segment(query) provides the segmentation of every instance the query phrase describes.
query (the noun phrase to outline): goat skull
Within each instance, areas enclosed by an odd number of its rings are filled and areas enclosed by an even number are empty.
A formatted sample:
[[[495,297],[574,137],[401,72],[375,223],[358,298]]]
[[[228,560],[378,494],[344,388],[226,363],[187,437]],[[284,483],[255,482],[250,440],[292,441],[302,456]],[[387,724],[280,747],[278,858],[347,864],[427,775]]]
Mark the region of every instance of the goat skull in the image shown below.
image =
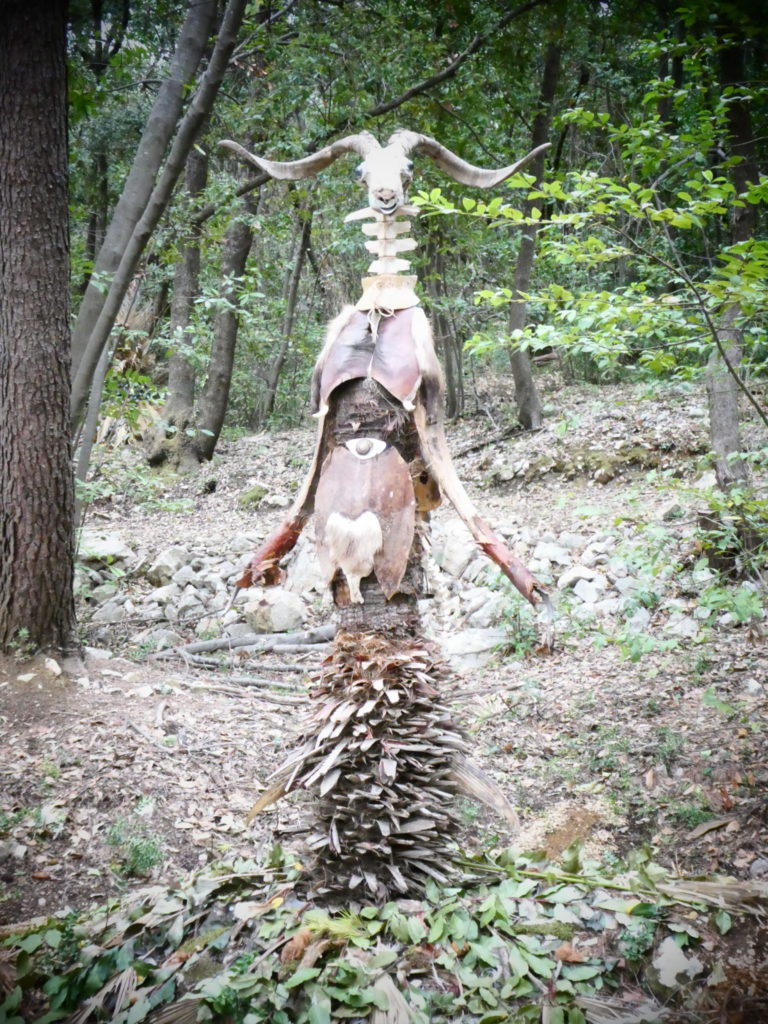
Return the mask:
[[[274,178],[285,180],[298,180],[315,174],[346,153],[355,153],[364,158],[357,169],[358,180],[367,188],[369,207],[387,217],[392,216],[404,203],[413,172],[413,163],[408,155],[414,151],[424,151],[448,175],[463,184],[483,188],[492,187],[519,171],[549,147],[548,143],[537,147],[516,163],[499,169],[487,169],[478,167],[465,161],[429,136],[405,130],[398,130],[390,138],[383,148],[371,133],[363,132],[340,139],[314,154],[296,161],[282,162],[270,161],[250,153],[237,143],[230,140],[222,140],[221,144]]]

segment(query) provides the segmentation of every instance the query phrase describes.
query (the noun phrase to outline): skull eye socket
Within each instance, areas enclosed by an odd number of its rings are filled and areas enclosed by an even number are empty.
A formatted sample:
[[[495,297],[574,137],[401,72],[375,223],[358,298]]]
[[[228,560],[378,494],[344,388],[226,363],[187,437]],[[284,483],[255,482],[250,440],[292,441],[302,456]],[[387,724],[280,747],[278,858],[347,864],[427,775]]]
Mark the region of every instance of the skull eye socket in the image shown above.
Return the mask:
[[[355,168],[354,173],[355,178],[358,182],[362,182],[364,173],[364,167],[362,163]]]
[[[412,178],[414,167],[413,161],[408,160],[404,168],[403,177],[409,180]]]

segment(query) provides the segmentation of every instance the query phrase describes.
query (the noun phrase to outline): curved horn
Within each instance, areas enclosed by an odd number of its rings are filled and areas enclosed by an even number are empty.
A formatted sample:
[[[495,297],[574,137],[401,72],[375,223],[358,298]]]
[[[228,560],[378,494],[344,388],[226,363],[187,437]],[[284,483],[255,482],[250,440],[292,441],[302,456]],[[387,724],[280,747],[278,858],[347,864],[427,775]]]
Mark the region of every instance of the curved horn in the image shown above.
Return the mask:
[[[285,162],[274,162],[253,155],[238,143],[230,140],[222,140],[218,144],[229,149],[242,159],[251,163],[274,178],[282,180],[297,180],[312,176],[346,153],[353,152],[363,157],[367,156],[370,152],[382,148],[371,132],[364,132],[345,137],[325,147],[314,154],[295,161]]]
[[[402,147],[405,153],[415,150],[421,150],[427,153],[443,171],[462,184],[483,188],[493,187],[523,168],[539,154],[549,148],[550,143],[541,144],[511,166],[499,169],[484,169],[471,164],[462,159],[432,138],[428,136],[406,130],[401,130],[394,133],[388,140],[390,144],[396,144]]]

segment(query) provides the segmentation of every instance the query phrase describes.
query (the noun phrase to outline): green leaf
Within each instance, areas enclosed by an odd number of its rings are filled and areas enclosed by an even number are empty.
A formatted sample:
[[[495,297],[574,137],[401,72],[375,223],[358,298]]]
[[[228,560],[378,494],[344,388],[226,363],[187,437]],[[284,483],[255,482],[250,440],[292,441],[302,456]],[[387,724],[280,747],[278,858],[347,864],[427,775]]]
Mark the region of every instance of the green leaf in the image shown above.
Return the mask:
[[[41,945],[43,941],[42,933],[36,932],[26,936],[16,943],[17,947],[28,953],[31,953],[37,950]]]
[[[318,976],[322,968],[310,967],[305,968],[300,968],[288,979],[284,983],[286,989],[293,989]]]
[[[418,943],[427,937],[427,930],[422,919],[416,916],[412,916],[407,919],[407,929],[410,940],[414,944]]]
[[[313,1003],[308,1012],[307,1018],[308,1024],[331,1024],[331,1017],[330,1010],[323,1005]]]
[[[564,977],[571,981],[585,981],[595,977],[602,973],[601,967],[593,965],[571,965],[565,964],[562,969],[562,973]]]
[[[724,935],[732,928],[732,918],[726,911],[721,909],[716,912],[713,918],[716,925],[721,934]]]
[[[56,929],[49,929],[44,934],[44,939],[47,945],[52,948],[55,949],[60,946],[62,938],[62,933]]]

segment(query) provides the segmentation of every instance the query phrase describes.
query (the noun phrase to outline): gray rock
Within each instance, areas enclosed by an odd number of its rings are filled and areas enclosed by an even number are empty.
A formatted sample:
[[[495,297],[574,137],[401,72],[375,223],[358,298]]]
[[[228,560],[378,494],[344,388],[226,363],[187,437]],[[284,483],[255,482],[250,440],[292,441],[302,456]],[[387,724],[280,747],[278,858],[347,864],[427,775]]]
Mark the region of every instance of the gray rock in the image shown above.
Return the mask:
[[[640,581],[633,577],[625,576],[615,580],[613,584],[614,588],[623,596],[629,596],[636,592],[641,586]]]
[[[595,569],[581,565],[574,565],[561,574],[557,581],[557,587],[561,590],[565,590],[574,586],[577,582],[582,580],[591,581],[598,575]]]
[[[435,562],[446,572],[455,577],[460,577],[476,554],[476,548],[469,532],[463,524],[457,521],[451,520],[434,530],[432,536],[432,552]]]
[[[259,545],[262,538],[253,534],[240,534],[230,539],[227,545],[227,554],[252,554]]]
[[[503,595],[484,587],[474,587],[466,590],[462,596],[462,610],[465,621],[468,625],[478,628],[487,628],[497,623],[502,616],[505,599]]]
[[[541,561],[545,561],[561,565],[570,565],[573,560],[570,551],[566,548],[558,544],[548,541],[541,541],[536,544],[533,553],[533,558]]]
[[[162,606],[175,601],[181,596],[182,590],[176,583],[170,583],[164,586],[159,586],[146,596],[145,602],[157,604]]]
[[[118,596],[107,601],[96,610],[91,617],[93,622],[115,622],[122,621],[130,616],[130,611],[126,608],[126,604],[124,600]]]
[[[104,648],[86,646],[83,651],[87,657],[93,660],[108,660],[114,657],[114,656],[112,651]]]
[[[168,548],[161,552],[147,571],[147,578],[154,585],[160,587],[170,583],[173,575],[183,566],[189,564],[191,559],[190,552],[184,547],[176,545]]]
[[[272,493],[264,496],[261,500],[261,505],[276,508],[287,508],[291,503],[290,497],[280,494]]]
[[[287,567],[286,572],[285,588],[293,593],[300,594],[325,591],[327,584],[319,568],[314,540],[308,535],[303,534],[299,539],[290,562]]]
[[[232,562],[228,560],[224,560],[224,561],[216,563],[214,571],[219,578],[224,581],[230,581],[236,575],[239,577],[242,573],[242,569],[240,569]]]
[[[78,552],[80,560],[84,562],[108,565],[118,562],[127,562],[134,561],[136,557],[135,553],[115,534],[83,530],[80,537]]]
[[[227,623],[223,631],[226,635],[232,638],[240,637],[252,634],[254,629],[247,623],[238,621]]]
[[[609,597],[596,601],[592,607],[596,615],[604,617],[617,615],[621,610],[623,602],[621,598],[613,597]]]
[[[665,632],[688,639],[695,639],[699,634],[699,625],[692,617],[678,614],[673,614],[665,625]]]
[[[601,591],[597,588],[593,582],[585,579],[579,579],[573,587],[573,591],[585,604],[592,605],[599,599]]]
[[[498,648],[507,638],[507,631],[502,628],[465,628],[445,638],[442,643],[443,652],[450,665],[458,671],[466,671],[480,667],[486,664],[492,659]]]
[[[307,610],[306,605],[298,596],[282,588],[270,588],[261,592],[258,597],[248,602],[244,608],[244,616],[252,632],[286,632],[297,629],[303,624]]]
[[[154,650],[158,651],[173,648],[182,642],[181,637],[175,631],[168,629],[155,629],[144,633],[142,637],[142,640],[153,645]]]
[[[171,577],[171,582],[183,588],[190,584],[195,587],[199,587],[202,581],[197,572],[193,569],[191,565],[182,565]]]
[[[184,590],[176,606],[176,613],[179,619],[187,619],[201,614],[206,610],[200,594],[195,587],[188,585]]]
[[[644,632],[647,628],[650,622],[651,615],[648,609],[644,607],[638,607],[627,621],[627,628],[634,632]]]
[[[758,857],[750,864],[749,871],[750,876],[761,878],[768,875],[768,859],[762,857]]]
[[[119,588],[117,583],[113,582],[106,582],[100,584],[91,591],[89,598],[94,601],[101,602],[113,597],[118,593]]]
[[[692,486],[697,489],[704,490],[708,490],[717,487],[717,481],[715,471],[711,471],[703,474],[696,480],[694,481]]]
[[[571,551],[577,550],[586,546],[588,540],[587,535],[565,531],[559,535],[559,543],[564,547]]]
[[[681,518],[685,513],[685,508],[679,500],[673,499],[664,506],[661,511],[661,519],[666,522]]]

